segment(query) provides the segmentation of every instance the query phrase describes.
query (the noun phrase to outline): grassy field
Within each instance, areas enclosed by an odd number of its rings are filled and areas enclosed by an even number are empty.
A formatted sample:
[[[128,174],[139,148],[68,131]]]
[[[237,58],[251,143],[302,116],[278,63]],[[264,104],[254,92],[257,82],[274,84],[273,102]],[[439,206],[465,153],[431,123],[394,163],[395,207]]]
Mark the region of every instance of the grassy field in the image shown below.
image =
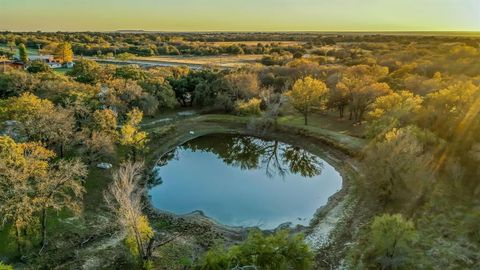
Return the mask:
[[[151,61],[157,61],[161,62],[177,64],[194,65],[208,65],[230,67],[235,67],[254,63],[261,59],[262,55],[222,55],[218,56],[163,56],[141,57],[136,57],[130,60]]]
[[[236,44],[243,44],[249,46],[256,46],[257,44],[268,45],[272,44],[273,43],[283,46],[291,46],[304,44],[306,42],[292,41],[223,41],[221,42],[205,42],[205,44],[210,44],[218,46],[228,46]]]
[[[29,55],[38,55],[38,49],[28,48],[27,47],[27,51]],[[0,48],[1,50],[5,50],[10,51],[10,47],[9,49],[6,44],[0,44]],[[15,56],[19,57],[18,52],[18,48],[16,48],[15,51]]]

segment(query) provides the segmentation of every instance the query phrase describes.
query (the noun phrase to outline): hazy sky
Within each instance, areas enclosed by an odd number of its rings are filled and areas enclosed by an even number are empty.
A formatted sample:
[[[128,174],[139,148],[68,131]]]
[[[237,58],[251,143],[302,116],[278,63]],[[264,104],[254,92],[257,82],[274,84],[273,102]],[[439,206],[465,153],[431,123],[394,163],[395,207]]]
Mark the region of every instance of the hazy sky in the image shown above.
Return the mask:
[[[25,31],[77,31],[81,30],[102,31],[125,29],[135,29],[169,31],[443,31],[480,31],[480,0],[0,0],[0,30]]]

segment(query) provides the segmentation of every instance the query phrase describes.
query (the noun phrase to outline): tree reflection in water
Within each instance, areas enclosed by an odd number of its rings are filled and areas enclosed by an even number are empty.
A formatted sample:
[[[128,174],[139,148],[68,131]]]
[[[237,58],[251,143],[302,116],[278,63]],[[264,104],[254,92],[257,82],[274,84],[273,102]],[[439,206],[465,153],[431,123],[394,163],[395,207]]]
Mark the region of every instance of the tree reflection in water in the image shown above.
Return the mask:
[[[268,141],[249,136],[240,136],[232,135],[218,134],[205,137],[201,137],[188,142],[179,148],[188,149],[192,151],[201,151],[213,153],[223,160],[226,164],[246,170],[264,168],[267,176],[272,178],[277,176],[283,177],[289,173],[298,174],[304,177],[313,177],[321,174],[324,165],[318,157],[301,148],[274,141]],[[159,166],[163,166],[171,160],[177,157],[176,149],[161,158],[157,164]]]

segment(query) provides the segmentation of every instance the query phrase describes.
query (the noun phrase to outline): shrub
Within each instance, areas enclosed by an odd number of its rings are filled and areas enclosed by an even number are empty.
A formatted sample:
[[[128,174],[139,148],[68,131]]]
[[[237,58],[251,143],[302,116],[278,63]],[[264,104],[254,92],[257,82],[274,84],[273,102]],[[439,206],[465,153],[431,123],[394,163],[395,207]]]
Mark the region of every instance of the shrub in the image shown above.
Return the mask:
[[[260,115],[261,113],[260,104],[261,106],[261,99],[255,98],[253,98],[247,101],[237,101],[235,104],[235,110],[238,115],[242,115],[246,116],[251,115]]]
[[[314,256],[307,245],[304,243],[302,234],[291,235],[288,231],[280,231],[272,235],[265,236],[262,232],[257,230],[250,233],[246,241],[227,250],[221,247],[217,247],[207,252],[204,258],[196,267],[196,269],[242,269],[266,269],[264,270],[289,269],[304,270],[312,268]]]
[[[9,265],[3,264],[0,260],[0,270],[13,270],[13,267]]]
[[[402,215],[398,214],[391,215],[385,214],[380,216],[375,217],[373,222],[370,227],[366,240],[360,243],[355,249],[358,254],[357,261],[353,263],[354,269],[414,269],[415,264],[414,253],[414,245],[419,237],[412,221],[405,220]]]

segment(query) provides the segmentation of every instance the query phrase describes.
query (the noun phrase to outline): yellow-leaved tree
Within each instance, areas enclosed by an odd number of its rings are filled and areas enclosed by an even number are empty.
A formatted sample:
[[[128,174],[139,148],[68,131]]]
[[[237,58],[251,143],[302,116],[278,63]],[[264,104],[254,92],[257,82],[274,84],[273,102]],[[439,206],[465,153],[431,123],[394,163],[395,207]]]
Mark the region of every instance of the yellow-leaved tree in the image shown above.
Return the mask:
[[[64,42],[65,43],[61,43],[55,48],[54,53],[55,58],[59,60],[62,64],[63,63],[73,62],[73,58],[74,54],[73,55],[72,47],[70,43]]]
[[[131,152],[133,161],[137,159],[136,158],[137,152],[143,150],[148,140],[148,134],[145,132],[139,130],[139,125],[142,120],[143,116],[142,112],[135,107],[133,110],[127,113],[127,120],[120,130],[119,140],[120,144],[129,148]]]
[[[50,162],[55,156],[54,152],[45,148],[39,143],[17,143],[8,136],[0,136],[0,222],[12,224],[17,242],[18,253],[21,255],[27,245],[27,230],[40,218],[42,230],[42,244],[46,244],[47,220],[47,209],[59,211],[63,209],[69,209],[79,213],[83,195],[85,191],[80,179],[86,176],[86,167],[78,160],[65,161],[61,160],[55,163]]]
[[[312,110],[316,108],[320,108],[324,105],[327,100],[327,96],[328,92],[326,84],[323,81],[315,79],[309,76],[302,79],[297,80],[293,86],[292,90],[288,91],[286,94],[289,100],[292,105],[297,111],[303,115],[305,125],[308,125],[308,116]]]

